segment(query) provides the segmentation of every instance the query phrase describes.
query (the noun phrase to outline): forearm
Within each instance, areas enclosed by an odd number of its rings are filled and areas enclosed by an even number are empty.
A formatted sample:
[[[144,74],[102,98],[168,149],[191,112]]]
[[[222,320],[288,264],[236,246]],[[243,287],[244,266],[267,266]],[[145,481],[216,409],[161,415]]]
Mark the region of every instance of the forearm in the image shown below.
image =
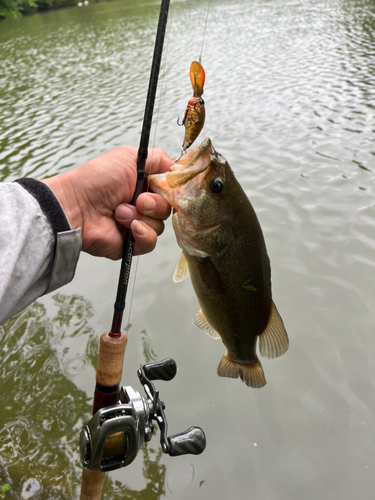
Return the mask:
[[[5,183],[0,185],[0,323],[4,322],[42,295],[51,291],[69,282],[73,277],[80,249],[81,241],[80,230],[72,231],[63,211],[53,194],[49,189],[37,181],[29,180],[22,186],[17,183]],[[31,181],[32,187],[25,185]]]

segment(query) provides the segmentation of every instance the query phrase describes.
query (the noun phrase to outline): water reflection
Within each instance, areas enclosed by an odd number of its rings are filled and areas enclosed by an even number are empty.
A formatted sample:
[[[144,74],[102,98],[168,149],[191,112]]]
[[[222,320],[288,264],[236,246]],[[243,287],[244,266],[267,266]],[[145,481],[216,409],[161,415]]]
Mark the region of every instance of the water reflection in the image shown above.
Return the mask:
[[[108,482],[104,487],[102,496],[104,500],[110,500],[114,499],[123,500],[160,500],[166,493],[165,487],[166,467],[161,461],[163,454],[161,450],[155,451],[148,443],[142,446],[136,460],[143,460],[142,474],[146,483],[145,487],[137,491],[117,482],[113,483],[108,487]]]
[[[80,428],[91,412],[91,398],[73,382],[75,378],[81,376],[86,365],[96,366],[99,340],[90,323],[93,314],[91,302],[77,295],[67,296],[60,293],[53,296],[56,315],[51,319],[44,306],[36,302],[0,328],[0,376],[2,380],[0,426],[0,484],[10,483],[9,496],[14,499],[71,499],[77,497],[80,483],[81,467],[78,452],[78,439]],[[146,486],[137,491],[110,479],[106,481],[103,499],[141,499],[158,500],[165,492],[166,467],[161,461],[162,453],[158,445],[158,437],[154,437],[156,450],[148,443],[142,447],[137,461],[143,461],[142,472]],[[156,360],[156,356],[146,332],[142,331],[140,336],[145,363]]]
[[[3,411],[0,416],[0,428],[1,478],[10,484],[11,498],[20,499],[25,488],[29,491],[28,484],[39,485],[35,498],[43,498],[42,492],[49,492],[51,498],[73,498],[79,471],[79,461],[77,445],[77,436],[83,415],[87,414],[89,401],[85,393],[77,389],[76,385],[64,374],[61,368],[68,353],[63,347],[63,341],[66,336],[65,325],[55,324],[41,304],[35,303],[32,306],[7,322],[0,330],[0,369],[2,384],[7,389],[1,391],[0,400]],[[72,301],[71,321],[85,321],[79,311],[85,300],[76,296]]]
[[[153,362],[157,361],[157,356],[155,352],[154,347],[151,340],[146,331],[147,330],[142,330],[140,333],[140,340],[142,344],[142,351],[144,360],[144,364]]]

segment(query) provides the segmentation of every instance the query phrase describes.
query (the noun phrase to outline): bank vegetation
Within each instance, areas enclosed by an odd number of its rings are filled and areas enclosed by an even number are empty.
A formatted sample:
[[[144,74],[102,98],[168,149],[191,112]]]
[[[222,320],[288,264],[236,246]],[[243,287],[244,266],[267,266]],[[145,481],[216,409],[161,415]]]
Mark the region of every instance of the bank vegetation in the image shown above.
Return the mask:
[[[21,17],[24,15],[28,15],[40,11],[45,11],[47,10],[76,5],[80,3],[82,6],[83,0],[0,0],[0,20],[5,19],[16,19]],[[89,0],[91,2],[97,0]]]

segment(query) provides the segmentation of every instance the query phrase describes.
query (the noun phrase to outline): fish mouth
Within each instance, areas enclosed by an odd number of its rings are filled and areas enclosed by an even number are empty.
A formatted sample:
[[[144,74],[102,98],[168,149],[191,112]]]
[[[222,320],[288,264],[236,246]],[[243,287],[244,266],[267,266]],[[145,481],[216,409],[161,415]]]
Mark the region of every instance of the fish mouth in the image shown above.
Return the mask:
[[[174,188],[187,183],[191,179],[207,169],[213,154],[215,153],[210,139],[206,138],[201,144],[192,150],[187,151],[176,163],[175,165],[171,167],[171,172],[165,174],[168,181],[169,187]]]
[[[194,149],[187,152],[178,160],[176,164],[171,167],[171,171],[163,174],[153,174],[148,176],[148,184],[152,191],[161,195],[167,200],[172,207],[177,208],[177,198],[183,188],[187,183],[198,175],[206,171],[216,153],[209,138],[206,138],[200,145]]]

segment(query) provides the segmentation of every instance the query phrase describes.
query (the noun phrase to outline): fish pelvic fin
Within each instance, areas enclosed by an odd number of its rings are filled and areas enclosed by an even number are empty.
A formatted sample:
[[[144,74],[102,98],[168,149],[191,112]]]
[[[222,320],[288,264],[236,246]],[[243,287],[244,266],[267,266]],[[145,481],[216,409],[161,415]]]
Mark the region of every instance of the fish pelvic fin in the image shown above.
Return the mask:
[[[247,386],[255,388],[260,388],[264,386],[266,382],[262,366],[258,358],[256,358],[254,362],[250,364],[241,364],[231,360],[227,352],[222,358],[217,371],[218,375],[222,377],[236,378],[240,377],[242,381],[244,381]]]
[[[261,356],[268,358],[275,358],[281,356],[287,351],[289,344],[288,336],[281,318],[274,303],[272,301],[270,316],[265,330],[259,335],[259,351]]]
[[[211,326],[204,314],[201,308],[196,315],[193,320],[193,324],[198,328],[203,331],[207,334],[212,338],[216,340],[221,338],[220,334]]]
[[[175,270],[173,277],[173,281],[177,283],[182,281],[190,275],[187,260],[184,254],[184,252],[182,252],[177,264]]]

